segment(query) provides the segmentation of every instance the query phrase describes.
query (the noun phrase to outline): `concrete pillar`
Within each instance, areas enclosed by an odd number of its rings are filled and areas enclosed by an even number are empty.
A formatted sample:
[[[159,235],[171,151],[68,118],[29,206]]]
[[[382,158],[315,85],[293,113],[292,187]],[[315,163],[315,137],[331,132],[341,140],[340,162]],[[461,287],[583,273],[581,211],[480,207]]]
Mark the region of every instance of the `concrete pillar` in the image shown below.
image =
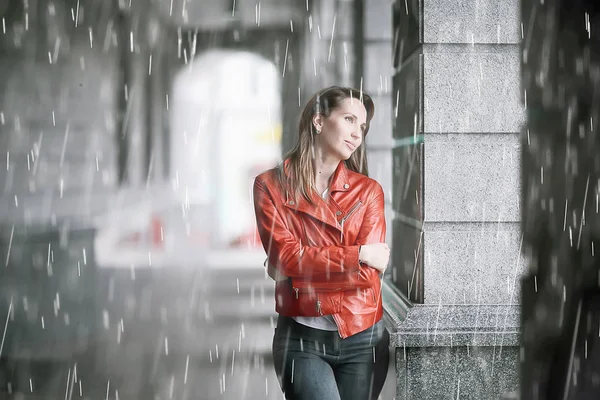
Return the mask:
[[[148,26],[149,53],[148,57],[147,88],[146,104],[147,110],[147,143],[145,155],[145,165],[147,169],[146,177],[148,182],[158,182],[165,181],[168,177],[169,145],[167,124],[168,114],[166,96],[168,92],[168,73],[167,68],[168,64],[166,59],[167,53],[164,47],[169,44],[165,42],[165,30],[163,25],[155,16],[151,16]]]
[[[146,33],[146,29],[149,16],[147,10],[142,7],[128,7],[121,10],[121,17],[119,21],[119,38],[121,78],[119,89],[120,94],[119,111],[121,115],[119,137],[117,137],[119,166],[119,184],[128,186],[139,187],[146,183],[148,167],[147,166],[149,145],[148,124],[148,104],[146,100],[148,95],[148,76],[149,58],[148,39]]]
[[[392,333],[392,342],[396,347],[397,399],[437,399],[446,397],[495,398],[514,390],[518,384],[518,326],[519,278],[524,268],[520,252],[520,132],[524,116],[520,98],[520,46],[519,1],[415,0],[394,2],[393,25],[393,152],[392,205],[393,209],[392,282],[417,304]]]
[[[505,2],[480,1],[477,6],[466,0],[440,1],[415,0],[395,3],[395,19],[393,95],[395,112],[394,129],[394,210],[397,214],[394,229],[393,280],[414,301],[428,304],[449,303],[492,304],[517,302],[518,295],[514,290],[516,278],[522,269],[519,253],[519,164],[520,156],[519,133],[524,116],[520,100],[520,66],[519,43],[521,38],[517,0]]]

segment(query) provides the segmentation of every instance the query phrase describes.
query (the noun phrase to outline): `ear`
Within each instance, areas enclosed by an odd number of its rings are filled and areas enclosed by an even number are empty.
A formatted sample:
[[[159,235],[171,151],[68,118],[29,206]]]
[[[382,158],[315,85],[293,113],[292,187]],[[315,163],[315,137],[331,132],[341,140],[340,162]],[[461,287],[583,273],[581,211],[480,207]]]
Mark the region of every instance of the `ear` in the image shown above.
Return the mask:
[[[321,114],[315,114],[312,119],[312,121],[313,127],[315,127],[319,132],[322,128],[323,122],[323,118]]]

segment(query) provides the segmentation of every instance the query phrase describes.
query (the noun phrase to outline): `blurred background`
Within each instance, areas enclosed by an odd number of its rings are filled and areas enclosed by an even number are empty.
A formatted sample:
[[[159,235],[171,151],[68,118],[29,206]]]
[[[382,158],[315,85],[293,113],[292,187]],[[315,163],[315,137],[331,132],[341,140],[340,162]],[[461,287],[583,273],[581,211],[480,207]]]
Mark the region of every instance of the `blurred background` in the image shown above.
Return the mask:
[[[0,147],[2,151],[0,221],[0,391],[2,398],[203,399],[282,398],[269,357],[274,324],[274,288],[263,267],[265,255],[256,233],[251,189],[254,176],[276,165],[294,141],[300,108],[313,92],[329,84],[363,87],[364,51],[375,51],[372,63],[382,62],[391,72],[391,1],[379,1],[377,15],[370,15],[372,48],[365,44],[365,4],[359,1],[135,0],[5,0],[0,3]],[[391,139],[391,96],[380,73],[383,67],[375,67],[369,84],[378,107],[380,138]],[[389,147],[372,150],[383,159],[370,169],[391,172]],[[395,392],[393,377],[388,392]]]
[[[375,116],[366,140],[370,175],[383,185],[391,260],[383,285],[384,320],[391,336],[389,374],[380,399],[495,399],[520,390],[524,398],[578,398],[577,393],[598,393],[598,269],[593,241],[600,237],[597,223],[600,167],[597,151],[600,8],[591,0],[5,0],[0,0],[0,399],[282,399],[269,354],[275,321],[274,287],[263,266],[265,254],[256,235],[251,190],[254,176],[278,163],[295,142],[299,112],[312,93],[332,84],[353,86],[369,93],[375,101]]]

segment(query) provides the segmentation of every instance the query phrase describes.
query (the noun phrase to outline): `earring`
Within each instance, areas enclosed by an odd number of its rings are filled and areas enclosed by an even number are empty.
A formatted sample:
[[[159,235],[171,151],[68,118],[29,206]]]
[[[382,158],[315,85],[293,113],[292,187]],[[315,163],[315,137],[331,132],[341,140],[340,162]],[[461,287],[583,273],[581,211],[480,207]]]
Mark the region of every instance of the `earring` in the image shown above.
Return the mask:
[[[321,129],[317,128],[316,129],[316,133],[319,134],[321,133]]]

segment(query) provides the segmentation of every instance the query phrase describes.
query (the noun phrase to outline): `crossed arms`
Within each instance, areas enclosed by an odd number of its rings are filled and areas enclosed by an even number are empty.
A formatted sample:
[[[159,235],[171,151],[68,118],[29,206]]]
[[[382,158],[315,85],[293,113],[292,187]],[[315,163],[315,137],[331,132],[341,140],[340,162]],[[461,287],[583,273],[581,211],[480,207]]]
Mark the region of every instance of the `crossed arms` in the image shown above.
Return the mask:
[[[357,284],[357,272],[360,280],[371,281],[370,277],[374,274],[379,275],[377,270],[359,262],[359,249],[361,245],[385,242],[386,230],[384,211],[384,197],[382,187],[376,184],[366,204],[366,211],[355,244],[347,245],[307,246],[301,244],[288,228],[265,185],[257,178],[254,183],[254,205],[259,235],[267,255],[268,271],[272,279],[279,280],[290,278],[303,279],[309,278],[314,284],[337,282],[341,288],[348,289],[355,288]]]

